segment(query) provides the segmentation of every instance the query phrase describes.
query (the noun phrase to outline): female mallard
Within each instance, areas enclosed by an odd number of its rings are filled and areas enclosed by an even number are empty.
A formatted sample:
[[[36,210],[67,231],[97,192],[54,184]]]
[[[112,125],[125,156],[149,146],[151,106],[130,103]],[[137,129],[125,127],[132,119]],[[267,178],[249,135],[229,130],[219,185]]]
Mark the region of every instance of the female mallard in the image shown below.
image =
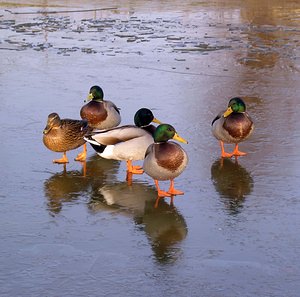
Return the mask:
[[[104,96],[103,91],[99,86],[91,86],[89,94],[87,101],[90,101],[82,107],[80,111],[80,115],[82,119],[84,119],[88,121],[90,127],[97,129],[109,129],[117,126],[120,124],[121,120],[119,109],[115,105],[115,104],[109,101],[103,99]]]
[[[154,179],[158,194],[159,197],[162,197],[174,195],[180,195],[184,192],[174,189],[174,179],[182,173],[186,167],[188,162],[188,158],[187,154],[180,145],[174,142],[168,141],[168,140],[172,139],[176,140],[180,142],[187,143],[187,141],[179,136],[176,132],[173,126],[166,124],[160,124],[156,129],[154,135],[154,143],[149,146],[146,153],[143,165],[143,169],[148,175]],[[160,180],[170,180],[170,186],[167,192],[160,190],[158,182]]]
[[[253,133],[254,125],[250,117],[246,111],[246,106],[244,102],[241,98],[235,97],[230,100],[226,111],[219,113],[217,117],[212,121],[212,132],[215,137],[220,141],[221,151],[221,157],[227,157],[247,155],[245,154],[247,153],[239,151],[238,146],[239,143],[245,140]],[[235,147],[234,152],[230,153],[225,152],[224,143],[234,143]]]
[[[66,155],[66,151],[72,150],[84,145],[83,152],[77,155],[75,159],[77,161],[84,161],[86,158],[86,146],[84,138],[83,138],[86,133],[90,133],[92,129],[88,125],[87,121],[83,120],[61,119],[57,113],[51,113],[48,117],[47,124],[43,132],[43,142],[47,148],[53,151],[58,152],[63,152],[63,157],[60,159],[53,160],[53,163],[68,163],[68,159]]]
[[[129,173],[142,174],[144,170],[139,166],[132,166],[132,160],[143,160],[147,149],[150,144],[153,143],[153,134],[155,127],[150,122],[161,123],[153,115],[153,114],[149,109],[143,108],[136,112],[134,119],[135,125],[127,125],[110,129],[108,130],[94,132],[90,135],[85,136],[85,140],[90,143],[97,153],[102,157],[107,159],[122,160],[127,161],[127,170]]]

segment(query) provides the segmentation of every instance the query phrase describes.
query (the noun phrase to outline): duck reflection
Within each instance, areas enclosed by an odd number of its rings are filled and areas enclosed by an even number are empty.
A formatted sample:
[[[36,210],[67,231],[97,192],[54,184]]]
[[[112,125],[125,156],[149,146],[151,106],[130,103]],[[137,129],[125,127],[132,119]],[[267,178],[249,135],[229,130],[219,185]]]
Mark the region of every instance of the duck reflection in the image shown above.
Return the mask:
[[[238,163],[238,157],[233,161],[228,158],[220,158],[213,163],[211,169],[211,176],[212,180],[217,192],[218,192],[230,214],[235,215],[239,213],[241,209],[246,196],[252,192],[253,186],[253,180],[251,176],[247,170]]]
[[[164,200],[160,200],[158,207],[155,207],[153,203],[146,205],[143,216],[137,217],[135,219],[136,224],[142,226],[150,241],[155,257],[159,262],[166,263],[171,263],[176,261],[181,255],[182,251],[177,244],[181,242],[187,236],[187,226],[184,218],[172,204],[167,204]]]
[[[68,203],[76,201],[80,197],[87,195],[93,192],[93,189],[97,188],[105,183],[108,179],[110,182],[115,180],[120,163],[117,161],[108,160],[100,158],[96,155],[92,155],[86,162],[82,162],[82,170],[67,170],[67,165],[65,164],[62,172],[56,173],[49,178],[44,183],[44,191],[45,195],[48,200],[48,209],[52,214],[56,214],[60,212],[64,203]]]
[[[141,230],[145,232],[150,243],[155,257],[157,261],[170,263],[175,261],[180,256],[182,252],[180,248],[177,244],[184,240],[187,234],[187,226],[183,216],[178,211],[173,204],[169,204],[161,199],[156,204],[157,194],[155,188],[145,183],[140,182],[136,182],[129,186],[126,182],[120,182],[115,184],[106,185],[98,189],[98,196],[95,195],[93,200],[89,204],[90,210],[94,212],[106,210],[117,211],[127,216],[131,216],[134,222]]]

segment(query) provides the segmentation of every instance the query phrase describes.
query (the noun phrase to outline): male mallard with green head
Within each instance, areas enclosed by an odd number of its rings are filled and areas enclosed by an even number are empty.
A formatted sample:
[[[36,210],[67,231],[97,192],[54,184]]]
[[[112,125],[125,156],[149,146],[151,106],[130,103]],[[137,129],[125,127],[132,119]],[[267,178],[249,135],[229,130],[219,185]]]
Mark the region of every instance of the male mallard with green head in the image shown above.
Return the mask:
[[[155,118],[150,109],[142,108],[137,111],[134,117],[135,125],[127,125],[106,130],[95,132],[85,136],[85,140],[91,144],[91,145],[100,156],[107,159],[122,160],[127,161],[127,169],[128,173],[141,174],[144,173],[140,166],[133,166],[131,161],[138,160],[143,160],[147,149],[150,144],[153,143],[153,132],[156,128],[150,122],[160,123],[160,121]]]
[[[77,161],[84,161],[86,158],[86,144],[84,138],[83,138],[86,133],[90,133],[92,129],[88,125],[87,121],[83,120],[61,119],[57,113],[51,113],[48,117],[47,124],[43,132],[43,142],[46,147],[51,150],[55,152],[63,152],[63,156],[61,159],[57,159],[53,160],[53,163],[68,163],[68,159],[66,155],[67,151],[75,149],[83,145],[83,152],[77,155],[75,159]]]
[[[223,157],[242,156],[247,154],[245,152],[239,151],[238,146],[239,143],[245,140],[252,134],[254,127],[253,121],[249,115],[246,111],[246,106],[244,102],[241,98],[237,97],[230,99],[227,110],[218,114],[212,122],[212,132],[215,137],[220,141],[221,151],[221,156]],[[230,153],[225,152],[224,143],[234,143],[235,145],[234,152]]]
[[[154,179],[158,194],[159,197],[163,197],[167,196],[184,194],[183,192],[175,189],[174,186],[174,179],[182,173],[186,167],[188,162],[188,158],[187,154],[180,145],[174,142],[167,140],[173,139],[183,143],[187,143],[187,141],[179,136],[173,126],[166,124],[160,124],[156,129],[154,135],[154,143],[149,146],[146,152],[144,161],[143,166],[144,172]],[[162,191],[159,187],[158,181],[162,181],[164,180],[170,180],[170,186],[168,192]]]
[[[90,101],[81,108],[80,113],[81,118],[87,120],[89,124],[89,126],[95,129],[109,129],[115,127],[119,125],[121,121],[120,111],[119,110],[114,103],[110,101],[104,100],[104,94],[102,88],[98,86],[91,86],[89,94],[87,101]]]

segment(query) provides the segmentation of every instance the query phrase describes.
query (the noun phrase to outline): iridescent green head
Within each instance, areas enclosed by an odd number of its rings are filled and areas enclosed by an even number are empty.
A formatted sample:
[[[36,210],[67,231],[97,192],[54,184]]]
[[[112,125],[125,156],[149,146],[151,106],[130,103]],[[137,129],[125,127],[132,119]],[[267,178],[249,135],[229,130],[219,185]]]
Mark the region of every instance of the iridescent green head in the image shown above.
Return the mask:
[[[156,123],[161,124],[161,122],[155,118],[152,112],[152,111],[147,108],[140,108],[136,113],[134,117],[134,122],[137,127],[143,127],[148,126],[151,122],[155,122]]]
[[[167,140],[173,139],[183,143],[188,143],[187,141],[178,135],[174,127],[168,124],[160,124],[156,129],[154,133],[154,142],[157,143],[161,143],[169,141]]]
[[[103,101],[104,95],[102,88],[98,86],[92,86],[90,89],[88,97],[86,101],[94,100],[97,101]]]
[[[230,114],[234,112],[235,113],[242,113],[246,111],[246,106],[244,102],[241,98],[237,97],[231,98],[228,104],[228,107],[224,114],[224,117],[226,117],[230,115]]]

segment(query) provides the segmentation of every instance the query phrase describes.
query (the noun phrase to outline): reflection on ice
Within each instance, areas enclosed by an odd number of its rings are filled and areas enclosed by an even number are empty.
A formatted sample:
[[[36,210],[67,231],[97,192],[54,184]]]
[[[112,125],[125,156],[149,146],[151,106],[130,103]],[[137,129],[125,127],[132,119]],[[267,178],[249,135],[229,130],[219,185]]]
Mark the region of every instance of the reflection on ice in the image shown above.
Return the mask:
[[[82,170],[67,170],[68,165],[64,165],[64,170],[54,174],[44,182],[44,193],[48,200],[48,208],[51,213],[59,213],[62,209],[63,204],[76,201],[78,199],[83,196],[89,196],[93,194],[94,189],[98,189],[99,186],[104,184],[107,178],[111,181],[115,180],[120,163],[116,161],[102,159],[97,155],[93,155],[86,162],[83,162]]]
[[[179,257],[182,252],[176,244],[184,240],[187,234],[187,226],[183,217],[173,205],[168,203],[161,199],[156,207],[157,194],[155,188],[144,183],[136,182],[129,186],[126,181],[103,186],[98,189],[98,198],[94,194],[94,199],[90,201],[89,206],[90,210],[94,212],[107,210],[112,211],[117,211],[132,218],[134,222],[141,230],[145,232],[150,242],[155,258],[160,262],[173,262]]]
[[[54,174],[44,182],[44,193],[48,200],[48,210],[53,213],[59,213],[62,209],[62,205],[65,203],[75,201],[80,196],[82,192],[87,190],[88,184],[88,179],[84,178],[83,173],[77,170],[67,171],[66,169],[66,165],[64,165],[64,171]]]
[[[83,0],[76,1],[8,0],[0,4],[1,137],[1,210],[1,291],[8,296],[44,296],[94,296],[101,291],[110,296],[174,295],[178,296],[195,295],[212,296],[286,296],[299,296],[299,235],[299,195],[300,155],[299,86],[300,52],[299,23],[300,9],[296,0],[202,1],[109,1],[119,7],[118,11],[60,14],[12,15],[5,11],[37,11],[48,5],[47,10],[107,7],[108,1]],[[119,98],[124,124],[132,122],[132,114],[141,106],[153,108],[175,126],[179,125],[183,135],[191,134],[191,142],[187,148],[191,162],[181,186],[188,189],[185,200],[174,207],[162,199],[155,208],[156,192],[150,179],[143,175],[135,177],[130,188],[126,182],[123,164],[93,156],[87,160],[85,174],[78,162],[67,163],[65,173],[62,165],[49,164],[49,152],[45,150],[39,136],[46,117],[56,106],[64,117],[79,118],[80,102],[87,88],[96,82],[110,90],[112,98]],[[234,96],[245,97],[256,126],[255,134],[242,146],[250,154],[238,160],[214,160],[219,146],[210,132],[210,123],[215,111],[224,108],[224,99]]]
[[[154,207],[153,203],[147,203],[144,214],[141,216],[135,218],[136,224],[140,225],[147,235],[150,242],[156,259],[160,262],[166,262],[168,263],[173,262],[179,258],[183,252],[177,244],[184,240],[187,235],[188,229],[184,218],[178,210],[171,204],[169,204],[161,200],[158,207]]]
[[[234,161],[228,158],[221,158],[217,160],[212,164],[211,169],[211,178],[215,187],[216,191],[220,194],[220,197],[225,206],[228,210],[229,214],[235,215],[240,212],[244,201],[247,195],[251,193],[253,189],[253,181],[252,177],[247,170],[238,163],[237,156]]]

